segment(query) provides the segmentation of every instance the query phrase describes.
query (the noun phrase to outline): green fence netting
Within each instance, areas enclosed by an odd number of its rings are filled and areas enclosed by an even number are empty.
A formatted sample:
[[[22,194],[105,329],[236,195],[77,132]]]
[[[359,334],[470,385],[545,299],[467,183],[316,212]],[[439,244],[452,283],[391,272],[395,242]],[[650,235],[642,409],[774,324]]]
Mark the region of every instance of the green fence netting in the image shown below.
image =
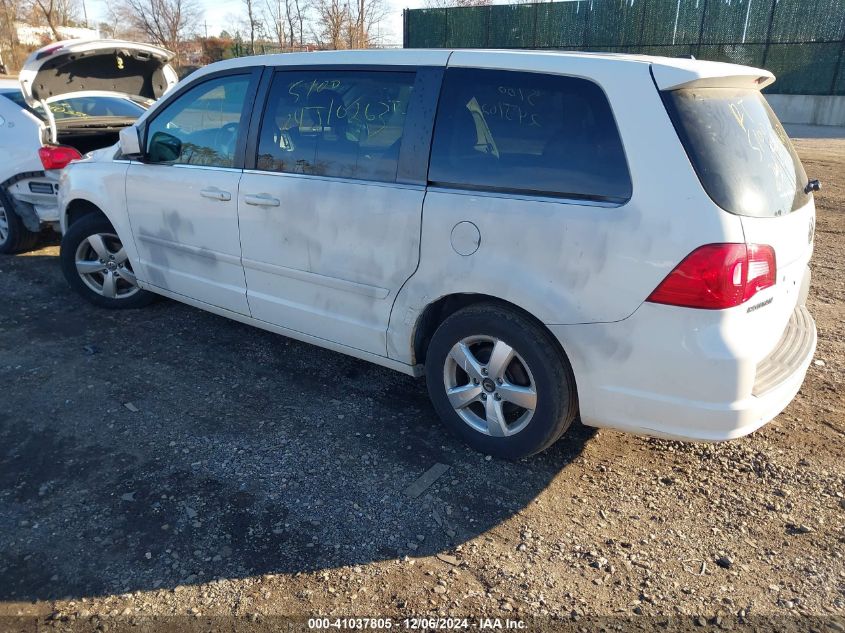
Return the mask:
[[[405,10],[404,47],[411,48],[527,48],[627,52],[674,57],[685,56],[759,66],[771,70],[779,78],[769,91],[787,94],[845,94],[845,0],[569,0],[560,2],[471,7]]]

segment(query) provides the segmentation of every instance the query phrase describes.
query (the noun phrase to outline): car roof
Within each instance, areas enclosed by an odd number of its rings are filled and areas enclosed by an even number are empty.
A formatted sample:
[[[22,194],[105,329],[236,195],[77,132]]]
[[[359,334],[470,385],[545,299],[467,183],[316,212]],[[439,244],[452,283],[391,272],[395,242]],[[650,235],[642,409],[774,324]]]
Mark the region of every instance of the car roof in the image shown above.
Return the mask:
[[[370,49],[364,50],[324,51],[251,56],[231,59],[206,66],[190,76],[197,77],[219,70],[256,66],[367,65],[430,66],[462,65],[469,60],[484,60],[486,65],[500,63],[503,69],[511,68],[527,69],[533,60],[548,62],[551,58],[562,63],[562,70],[566,71],[566,64],[583,64],[615,65],[621,72],[627,64],[649,65],[660,90],[673,89],[688,85],[751,86],[759,89],[773,82],[775,76],[767,70],[728,63],[692,59],[616,53],[560,51],[466,49]]]

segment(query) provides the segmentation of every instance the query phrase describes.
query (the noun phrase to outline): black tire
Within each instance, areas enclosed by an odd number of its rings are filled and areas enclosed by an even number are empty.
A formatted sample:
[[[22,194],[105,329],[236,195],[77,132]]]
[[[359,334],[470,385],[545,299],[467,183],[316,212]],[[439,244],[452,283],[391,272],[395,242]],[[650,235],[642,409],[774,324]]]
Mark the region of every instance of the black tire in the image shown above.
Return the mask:
[[[76,253],[82,243],[92,236],[98,234],[110,234],[116,237],[117,233],[105,216],[95,213],[83,217],[72,224],[61,240],[60,260],[62,271],[69,285],[89,302],[100,307],[111,309],[132,309],[146,306],[156,299],[156,294],[139,289],[129,296],[107,297],[100,294],[87,285],[78,271],[76,265]],[[119,238],[115,238],[114,245],[120,245]],[[126,292],[126,281],[122,282]]]
[[[550,333],[531,319],[515,310],[495,304],[478,304],[459,310],[447,318],[437,329],[429,345],[425,361],[427,386],[433,406],[446,426],[475,450],[497,457],[514,460],[543,451],[560,438],[570,426],[577,414],[577,393],[574,377],[568,360]],[[445,379],[450,352],[457,343],[474,337],[488,337],[502,341],[514,349],[517,365],[509,364],[509,372],[527,366],[528,384],[533,376],[533,388],[536,392],[536,405],[526,425],[512,435],[497,437],[478,430],[463,419],[449,401]],[[511,407],[513,416],[518,416],[523,409],[508,403],[501,403]],[[485,391],[484,402],[475,402],[472,407],[480,406],[483,414],[487,400]],[[487,383],[492,395],[499,396],[494,384]],[[515,423],[508,429],[515,430],[521,417],[517,417]],[[471,380],[466,372],[466,380]]]
[[[0,190],[0,204],[6,219],[7,229],[4,236],[0,233],[0,254],[15,254],[32,250],[39,244],[40,232],[35,233],[27,229],[24,225],[22,220],[14,210],[8,195],[5,191]]]

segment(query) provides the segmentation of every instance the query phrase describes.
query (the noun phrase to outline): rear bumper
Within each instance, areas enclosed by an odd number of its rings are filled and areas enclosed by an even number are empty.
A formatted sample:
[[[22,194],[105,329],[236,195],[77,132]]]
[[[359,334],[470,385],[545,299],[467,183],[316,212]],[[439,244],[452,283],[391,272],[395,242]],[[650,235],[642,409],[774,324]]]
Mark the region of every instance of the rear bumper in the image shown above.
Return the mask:
[[[698,327],[695,331],[685,331],[685,324],[678,314],[668,315],[664,307],[645,303],[632,317],[618,323],[571,326],[550,326],[570,356],[578,387],[582,421],[586,424],[663,438],[702,441],[720,441],[732,439],[751,433],[777,416],[794,398],[801,386],[815,350],[817,338],[815,323],[804,305],[796,308],[779,344],[759,362],[755,362],[753,352],[717,328]]]
[[[55,174],[40,172],[34,172],[30,174],[22,174],[11,184],[6,187],[8,192],[12,197],[18,212],[25,221],[29,218],[30,222],[26,227],[33,231],[38,231],[38,225],[58,222],[59,217],[58,196],[58,180]]]

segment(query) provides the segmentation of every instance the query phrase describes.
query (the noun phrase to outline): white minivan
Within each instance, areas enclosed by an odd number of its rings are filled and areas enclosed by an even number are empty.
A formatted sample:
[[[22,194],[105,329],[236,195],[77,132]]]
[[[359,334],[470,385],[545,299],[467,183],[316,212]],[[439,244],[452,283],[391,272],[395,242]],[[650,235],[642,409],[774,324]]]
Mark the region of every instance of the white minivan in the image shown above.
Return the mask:
[[[425,378],[434,407],[446,425],[477,450],[510,459],[544,450],[563,435],[577,415],[586,424],[664,437],[716,441],[748,434],[776,416],[796,395],[816,347],[816,327],[805,306],[814,233],[814,189],[780,123],[759,91],[775,79],[766,70],[696,60],[585,53],[464,50],[403,50],[310,53],[244,58],[213,64],[192,74],[120,135],[120,143],[69,166],[61,180],[62,267],[69,284],[93,303],[107,308],[140,307],[160,294],[230,318]]]

